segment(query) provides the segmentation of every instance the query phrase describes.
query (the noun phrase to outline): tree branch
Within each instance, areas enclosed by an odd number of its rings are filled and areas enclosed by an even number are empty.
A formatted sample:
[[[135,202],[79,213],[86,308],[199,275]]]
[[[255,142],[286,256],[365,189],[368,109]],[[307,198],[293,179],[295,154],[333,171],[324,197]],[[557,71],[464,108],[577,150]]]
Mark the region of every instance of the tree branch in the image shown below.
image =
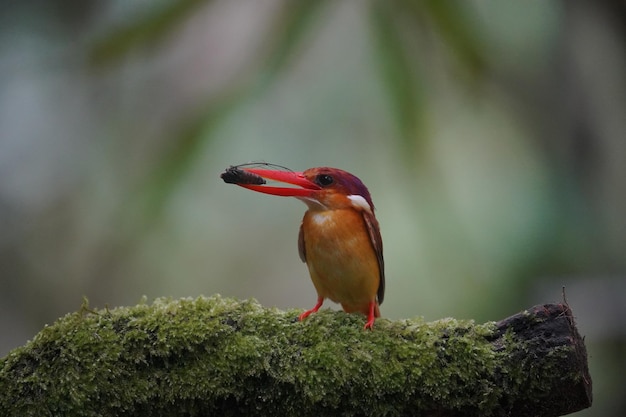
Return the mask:
[[[93,311],[85,306],[42,330],[32,341],[0,360],[0,415],[128,416],[133,415],[170,416],[238,415],[307,416],[338,414],[345,416],[385,415],[474,416],[558,416],[591,406],[591,385],[584,342],[577,331],[569,307],[563,304],[538,306],[497,323],[476,324],[449,318],[429,323],[416,319],[395,321],[377,320],[373,331],[364,331],[361,315],[322,311],[299,323],[296,318],[299,312],[263,308],[254,301],[240,301],[218,297],[172,300],[158,299],[151,305]]]

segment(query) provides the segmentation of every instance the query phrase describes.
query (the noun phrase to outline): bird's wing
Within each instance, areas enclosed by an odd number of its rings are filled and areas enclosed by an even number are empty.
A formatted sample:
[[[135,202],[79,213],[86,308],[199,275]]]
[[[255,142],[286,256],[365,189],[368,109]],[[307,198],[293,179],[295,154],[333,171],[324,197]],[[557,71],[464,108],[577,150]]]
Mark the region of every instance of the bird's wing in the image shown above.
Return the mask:
[[[299,230],[298,243],[298,247],[299,255],[301,260],[306,263],[306,253],[304,237],[303,225],[302,223]]]
[[[374,250],[378,261],[379,271],[379,276],[380,280],[377,295],[379,305],[383,303],[385,290],[385,276],[384,269],[383,246],[378,222],[373,213],[365,210],[361,212]],[[303,257],[303,249],[301,252],[301,257]]]

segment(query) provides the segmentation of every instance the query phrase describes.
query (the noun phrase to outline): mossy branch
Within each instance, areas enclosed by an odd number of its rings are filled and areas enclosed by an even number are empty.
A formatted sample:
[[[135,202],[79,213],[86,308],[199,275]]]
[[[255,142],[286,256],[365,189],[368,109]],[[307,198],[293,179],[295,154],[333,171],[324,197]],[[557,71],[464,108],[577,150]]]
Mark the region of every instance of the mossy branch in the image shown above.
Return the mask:
[[[127,416],[145,415],[156,416],[261,415],[282,416],[359,415],[396,416],[419,415],[454,416],[554,416],[569,413],[591,405],[591,382],[587,368],[586,352],[567,305],[540,305],[503,321],[477,325],[470,321],[447,319],[426,323],[420,320],[377,320],[373,331],[364,331],[361,315],[322,311],[299,323],[296,312],[264,308],[254,301],[241,301],[218,297],[175,300],[158,299],[150,305],[94,311],[84,308],[43,329],[32,341],[0,360],[0,415],[23,416]]]

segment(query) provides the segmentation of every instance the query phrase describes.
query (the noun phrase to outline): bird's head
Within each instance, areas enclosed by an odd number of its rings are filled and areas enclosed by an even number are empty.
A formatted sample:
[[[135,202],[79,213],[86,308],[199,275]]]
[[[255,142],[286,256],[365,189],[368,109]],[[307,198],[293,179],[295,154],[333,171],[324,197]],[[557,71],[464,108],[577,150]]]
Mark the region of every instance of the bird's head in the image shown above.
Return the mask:
[[[359,178],[341,169],[326,167],[311,168],[301,172],[297,172],[255,168],[233,167],[221,175],[224,181],[234,183],[242,187],[255,191],[271,195],[295,197],[301,200],[312,210],[329,210],[351,208],[368,211],[373,213],[374,207],[369,191]],[[265,185],[265,179],[293,185],[297,187],[281,187]]]

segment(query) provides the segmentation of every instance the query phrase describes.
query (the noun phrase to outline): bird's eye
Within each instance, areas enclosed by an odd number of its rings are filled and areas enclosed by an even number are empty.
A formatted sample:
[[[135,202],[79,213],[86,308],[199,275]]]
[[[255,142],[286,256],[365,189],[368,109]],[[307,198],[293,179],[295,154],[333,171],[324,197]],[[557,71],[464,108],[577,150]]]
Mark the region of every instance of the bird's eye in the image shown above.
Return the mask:
[[[334,181],[333,177],[330,175],[325,174],[321,174],[316,177],[316,182],[321,186],[326,186],[331,185]]]

